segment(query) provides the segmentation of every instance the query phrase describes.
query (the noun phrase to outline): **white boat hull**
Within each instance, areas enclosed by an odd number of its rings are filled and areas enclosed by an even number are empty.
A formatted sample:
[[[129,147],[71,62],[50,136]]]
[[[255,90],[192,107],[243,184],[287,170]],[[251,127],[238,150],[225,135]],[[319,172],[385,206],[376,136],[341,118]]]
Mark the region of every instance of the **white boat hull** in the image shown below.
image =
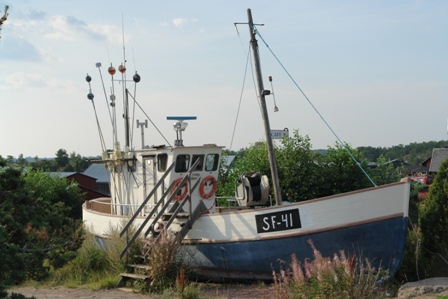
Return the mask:
[[[184,239],[183,253],[187,263],[197,271],[198,275],[208,279],[272,279],[272,270],[279,270],[282,261],[288,263],[293,253],[300,261],[314,256],[308,240],[312,240],[318,250],[325,256],[331,256],[343,249],[346,254],[370,259],[373,265],[395,272],[399,267],[403,257],[406,239],[410,184],[403,182],[287,205],[200,215]],[[87,226],[92,228],[94,233],[103,237],[109,225],[118,226],[125,217],[107,215],[89,210],[84,206],[83,216]],[[137,217],[136,226],[143,221],[144,217]]]

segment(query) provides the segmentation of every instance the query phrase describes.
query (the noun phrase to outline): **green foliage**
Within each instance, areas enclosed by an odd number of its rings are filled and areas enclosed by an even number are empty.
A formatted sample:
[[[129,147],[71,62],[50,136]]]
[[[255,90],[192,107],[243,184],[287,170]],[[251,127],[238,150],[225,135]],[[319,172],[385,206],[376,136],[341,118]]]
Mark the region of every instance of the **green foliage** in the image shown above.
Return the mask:
[[[99,285],[99,287],[108,287],[115,286],[119,279],[119,273],[125,272],[127,263],[134,264],[134,257],[138,252],[143,243],[139,240],[136,241],[129,251],[129,260],[121,259],[120,254],[126,243],[126,236],[120,237],[119,235],[124,223],[119,227],[109,227],[106,233],[108,237],[103,248],[100,247],[94,235],[87,232],[84,242],[77,252],[76,258],[69,262],[62,268],[54,272],[52,281],[56,284],[62,284],[72,286],[78,286],[84,284]],[[132,227],[129,230],[129,234],[133,234],[136,228]]]
[[[40,280],[46,277],[50,269],[59,267],[74,257],[74,253],[82,241],[81,223],[79,209],[83,200],[82,195],[76,185],[72,185],[56,177],[51,177],[41,172],[32,171],[28,173],[16,168],[8,167],[0,167],[0,194],[2,194],[0,204],[0,262],[2,266],[0,270],[0,280],[9,284],[20,282],[28,278]],[[3,159],[1,165],[6,165]]]
[[[376,161],[376,167],[369,170],[369,174],[372,179],[378,186],[394,182],[398,182],[403,175],[402,175],[406,171],[401,167],[395,168],[393,164],[388,162],[388,160],[381,154]],[[365,163],[363,167],[366,167]]]
[[[195,285],[190,283],[188,280],[188,278],[185,273],[183,268],[181,267],[177,276],[176,281],[176,288],[178,296],[179,299],[195,299],[199,298],[200,291],[199,287]]]
[[[334,148],[329,147],[327,153],[322,156],[321,171],[320,173],[322,177],[320,191],[321,189],[320,196],[325,196],[347,192],[357,190],[368,187],[372,187],[372,185],[366,176],[349,154],[346,149],[347,148],[353,157],[358,161],[360,161],[360,157],[359,153],[348,145],[347,144],[345,149],[340,143],[336,143]],[[364,163],[360,165],[366,170],[368,166]]]
[[[422,237],[422,233],[418,225],[419,221],[419,212],[418,214],[419,206],[418,193],[424,186],[415,181],[411,185],[409,212],[409,220],[410,224],[408,227],[408,232],[406,242],[406,246],[403,261],[396,275],[397,279],[402,282],[411,281],[415,281],[426,278],[429,263],[423,254],[421,245]]]
[[[56,156],[55,160],[57,164],[59,167],[63,167],[68,164],[69,160],[69,157],[66,150],[64,149],[60,149],[56,152]]]
[[[382,154],[386,160],[400,159],[412,164],[416,165],[421,163],[430,157],[434,148],[442,148],[448,146],[448,140],[442,140],[440,141],[433,141],[418,143],[410,143],[409,145],[405,145],[401,144],[396,146],[388,147],[373,147],[369,146],[363,147],[358,147],[358,152],[359,150],[361,156],[368,161],[376,161]]]
[[[266,144],[261,142],[260,142],[253,145],[249,148],[239,153],[232,164],[230,168],[221,168],[219,177],[219,181],[217,193],[218,196],[223,196],[234,195],[236,179],[245,172],[252,171],[256,171],[270,176],[270,169],[267,154]]]
[[[7,155],[7,165],[12,166],[31,167],[35,169],[39,169],[49,171],[81,172],[85,171],[92,163],[89,159],[78,154],[74,152],[68,154],[65,149],[59,149],[56,153],[56,157],[53,159],[40,159],[36,155],[33,160],[34,161],[28,162],[32,159],[25,158],[21,153],[16,160],[12,155]]]
[[[361,161],[361,154],[347,144],[345,148],[337,143],[333,148],[329,147],[326,154],[322,155],[312,150],[309,136],[301,136],[296,129],[292,135],[283,139],[281,143],[274,148],[276,157],[281,192],[283,200],[295,202],[372,187],[372,183],[358,165],[357,161]],[[257,172],[268,176],[271,186],[271,195],[273,195],[272,181],[267,152],[266,143],[259,142],[238,153],[234,163],[229,167],[222,170],[219,179],[218,196],[233,196],[235,189],[235,180],[245,172]],[[400,172],[393,168],[392,164],[386,162],[381,156],[377,162],[378,168],[369,170],[365,161],[361,165],[374,181],[378,185],[399,181]],[[356,160],[352,160],[352,155]]]
[[[62,268],[56,271],[53,276],[54,283],[59,284],[79,285],[99,280],[103,277],[111,274],[111,271],[115,276],[117,273],[110,270],[115,269],[112,264],[114,262],[109,259],[106,251],[101,249],[96,242],[94,235],[88,233],[82,245],[78,251],[76,258],[71,261]]]
[[[319,197],[320,189],[322,182],[322,177],[320,174],[321,167],[318,163],[319,155],[311,150],[311,144],[308,136],[301,136],[296,129],[291,136],[284,138],[281,142],[282,146],[275,148],[276,154],[278,173],[283,201],[301,201],[314,198]],[[270,175],[270,169],[268,164],[267,166],[266,173],[269,173],[270,182],[272,182]]]
[[[431,261],[433,266],[430,275],[448,275],[448,267],[439,267],[440,263],[445,263],[448,259],[448,179],[448,158],[441,165],[428,194],[425,198],[424,202],[420,204],[419,215],[420,213],[419,223],[423,236],[422,246],[426,257]]]
[[[0,296],[0,298],[11,299],[36,299],[36,297],[32,296],[31,297],[27,297],[21,294],[12,292],[10,295],[4,295],[4,297],[3,298],[1,293]]]

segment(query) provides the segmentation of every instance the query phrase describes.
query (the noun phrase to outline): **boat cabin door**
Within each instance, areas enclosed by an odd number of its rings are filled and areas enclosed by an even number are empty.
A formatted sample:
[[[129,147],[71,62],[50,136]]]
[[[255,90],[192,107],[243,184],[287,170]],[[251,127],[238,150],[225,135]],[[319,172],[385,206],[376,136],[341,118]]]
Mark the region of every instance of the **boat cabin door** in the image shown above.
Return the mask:
[[[158,181],[157,175],[158,169],[158,163],[156,155],[150,155],[146,156],[143,156],[143,176],[142,180],[143,188],[143,199],[145,199],[151,192],[154,188]],[[153,195],[151,199],[149,200],[145,209],[145,213],[148,213],[157,202],[157,200],[161,197],[164,186],[162,185]]]

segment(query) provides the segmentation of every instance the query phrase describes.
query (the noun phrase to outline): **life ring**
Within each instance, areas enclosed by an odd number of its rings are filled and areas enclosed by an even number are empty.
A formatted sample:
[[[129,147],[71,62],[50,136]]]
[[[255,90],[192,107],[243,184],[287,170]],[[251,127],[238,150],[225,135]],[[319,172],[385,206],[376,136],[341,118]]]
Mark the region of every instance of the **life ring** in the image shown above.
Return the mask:
[[[202,198],[207,199],[213,196],[217,190],[218,184],[216,180],[212,175],[205,177],[202,181],[200,185],[199,191]],[[212,186],[212,187],[207,193],[205,190],[206,187],[210,187],[208,186]],[[208,190],[210,188],[207,188],[207,189]]]
[[[185,182],[181,189],[179,190],[177,195],[175,195],[173,199],[177,201],[181,201],[187,196],[188,190],[188,181],[185,181]],[[175,180],[170,192],[171,195],[180,183],[181,183],[182,179],[183,178],[179,178]],[[179,193],[182,189],[182,188],[184,189],[182,193],[180,195]]]

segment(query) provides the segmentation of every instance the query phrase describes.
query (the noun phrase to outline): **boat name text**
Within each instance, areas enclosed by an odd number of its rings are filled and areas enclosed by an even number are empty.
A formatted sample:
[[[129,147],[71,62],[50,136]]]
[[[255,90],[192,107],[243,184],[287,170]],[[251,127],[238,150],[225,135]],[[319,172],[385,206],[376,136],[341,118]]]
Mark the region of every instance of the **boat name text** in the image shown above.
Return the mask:
[[[293,210],[288,210],[259,215],[255,215],[257,228],[257,233],[264,233],[268,232],[288,230],[301,228],[301,224],[300,217],[298,209],[291,209]]]

